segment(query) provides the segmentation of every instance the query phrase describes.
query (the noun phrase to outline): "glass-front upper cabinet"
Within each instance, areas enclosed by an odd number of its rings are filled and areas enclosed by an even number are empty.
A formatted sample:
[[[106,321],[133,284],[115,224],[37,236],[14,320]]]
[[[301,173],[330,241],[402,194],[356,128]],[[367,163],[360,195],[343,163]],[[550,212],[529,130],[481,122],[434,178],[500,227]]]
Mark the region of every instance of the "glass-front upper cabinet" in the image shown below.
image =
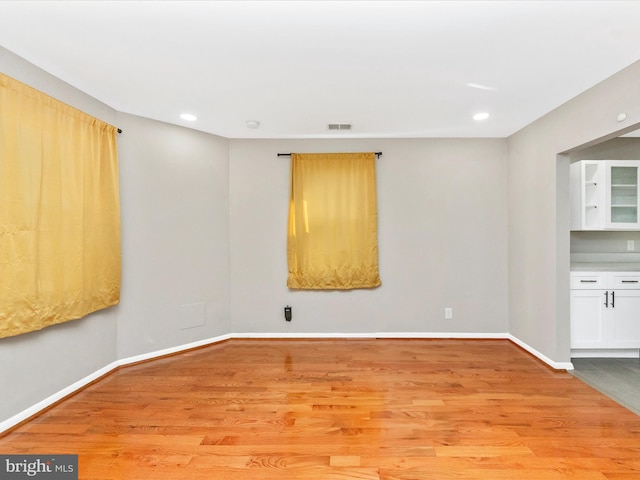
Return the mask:
[[[640,195],[639,185],[640,161],[605,161],[606,187],[607,187],[606,196],[606,228],[619,229],[636,229],[640,228],[640,220],[638,216],[638,210]]]
[[[640,160],[583,160],[570,165],[571,181],[571,230],[640,230],[639,208],[640,204]]]

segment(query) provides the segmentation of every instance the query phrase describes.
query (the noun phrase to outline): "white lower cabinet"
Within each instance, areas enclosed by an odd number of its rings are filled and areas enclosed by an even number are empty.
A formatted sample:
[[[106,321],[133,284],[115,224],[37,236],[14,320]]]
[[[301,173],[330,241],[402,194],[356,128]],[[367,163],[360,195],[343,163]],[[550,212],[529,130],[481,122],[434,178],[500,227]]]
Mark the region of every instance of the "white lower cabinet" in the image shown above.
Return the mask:
[[[612,348],[640,348],[640,290],[623,290],[615,289],[615,306],[610,308],[611,324],[610,338],[609,340]]]
[[[570,305],[571,331],[571,349],[640,349],[640,272],[571,272],[571,301]]]

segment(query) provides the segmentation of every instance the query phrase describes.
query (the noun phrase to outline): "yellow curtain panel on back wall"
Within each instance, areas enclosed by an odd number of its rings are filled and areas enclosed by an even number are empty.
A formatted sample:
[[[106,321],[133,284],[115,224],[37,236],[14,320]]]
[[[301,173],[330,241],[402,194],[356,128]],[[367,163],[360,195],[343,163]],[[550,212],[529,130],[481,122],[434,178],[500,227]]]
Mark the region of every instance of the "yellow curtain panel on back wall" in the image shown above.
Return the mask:
[[[289,271],[287,285],[293,289],[352,289],[377,287],[381,284],[378,267],[377,212],[375,153],[298,154],[291,153],[291,181],[287,251]]]
[[[0,337],[13,336],[81,317],[119,302],[121,271],[120,217],[116,128],[52,98],[5,75],[0,74]]]

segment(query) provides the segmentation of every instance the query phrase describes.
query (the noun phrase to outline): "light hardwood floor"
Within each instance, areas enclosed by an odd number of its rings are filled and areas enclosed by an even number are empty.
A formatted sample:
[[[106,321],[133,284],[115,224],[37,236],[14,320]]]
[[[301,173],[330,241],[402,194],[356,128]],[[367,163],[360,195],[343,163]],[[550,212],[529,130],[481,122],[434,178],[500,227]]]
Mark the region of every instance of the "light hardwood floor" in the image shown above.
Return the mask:
[[[280,480],[429,480],[544,480],[548,479],[613,480],[640,479],[640,418],[566,372],[554,371],[507,340],[235,340],[118,370],[0,439],[0,453],[78,453],[80,479]]]

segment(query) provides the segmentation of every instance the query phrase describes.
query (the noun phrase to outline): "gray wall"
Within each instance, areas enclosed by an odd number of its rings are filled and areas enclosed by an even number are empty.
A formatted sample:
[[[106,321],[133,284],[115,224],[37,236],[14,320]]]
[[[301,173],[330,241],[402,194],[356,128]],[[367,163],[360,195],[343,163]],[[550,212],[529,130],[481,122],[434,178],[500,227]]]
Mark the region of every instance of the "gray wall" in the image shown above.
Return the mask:
[[[10,417],[54,394],[115,361],[117,352],[116,337],[117,319],[116,308],[111,308],[90,315],[86,318],[50,327],[40,331],[0,340],[0,383],[3,393],[0,400],[0,421]],[[55,78],[0,47],[0,71],[105,121],[114,125],[118,114],[112,109]]]
[[[82,319],[47,328],[41,331],[0,340],[0,383],[5,394],[0,398],[0,423],[120,359],[177,346],[223,334],[230,330],[229,320],[228,141],[219,137],[134,116],[118,113],[0,47],[0,71],[120,128],[124,131],[118,138],[123,256],[121,301],[119,305],[90,315]]]
[[[622,138],[615,138],[583,148],[578,149],[570,152],[569,157],[570,162],[582,160],[640,160],[640,137],[624,137]]]
[[[640,61],[582,94],[508,138],[509,157],[509,330],[511,334],[556,362],[570,361],[569,298],[569,193],[568,182],[569,156],[559,154],[585,148],[636,128],[640,118],[640,91],[638,87],[640,75]],[[615,118],[621,112],[627,113],[627,120],[620,124]]]
[[[118,125],[123,131],[118,140],[122,213],[123,270],[121,300],[118,310],[118,325],[117,332],[118,358],[125,358],[190,343],[229,332],[229,308],[228,141],[220,137],[126,114],[118,114]]]
[[[506,141],[502,139],[412,139],[355,140],[230,140],[231,317],[233,332],[312,332],[331,333],[402,332],[507,333],[507,280]],[[380,151],[384,153],[377,161],[377,178],[379,221],[379,258],[382,287],[348,292],[321,292],[289,291],[286,286],[286,231],[289,188],[289,160],[277,152],[300,152],[351,151]],[[288,323],[283,320],[283,307],[288,304],[293,307],[293,321]],[[454,320],[444,320],[444,307],[453,307]]]

